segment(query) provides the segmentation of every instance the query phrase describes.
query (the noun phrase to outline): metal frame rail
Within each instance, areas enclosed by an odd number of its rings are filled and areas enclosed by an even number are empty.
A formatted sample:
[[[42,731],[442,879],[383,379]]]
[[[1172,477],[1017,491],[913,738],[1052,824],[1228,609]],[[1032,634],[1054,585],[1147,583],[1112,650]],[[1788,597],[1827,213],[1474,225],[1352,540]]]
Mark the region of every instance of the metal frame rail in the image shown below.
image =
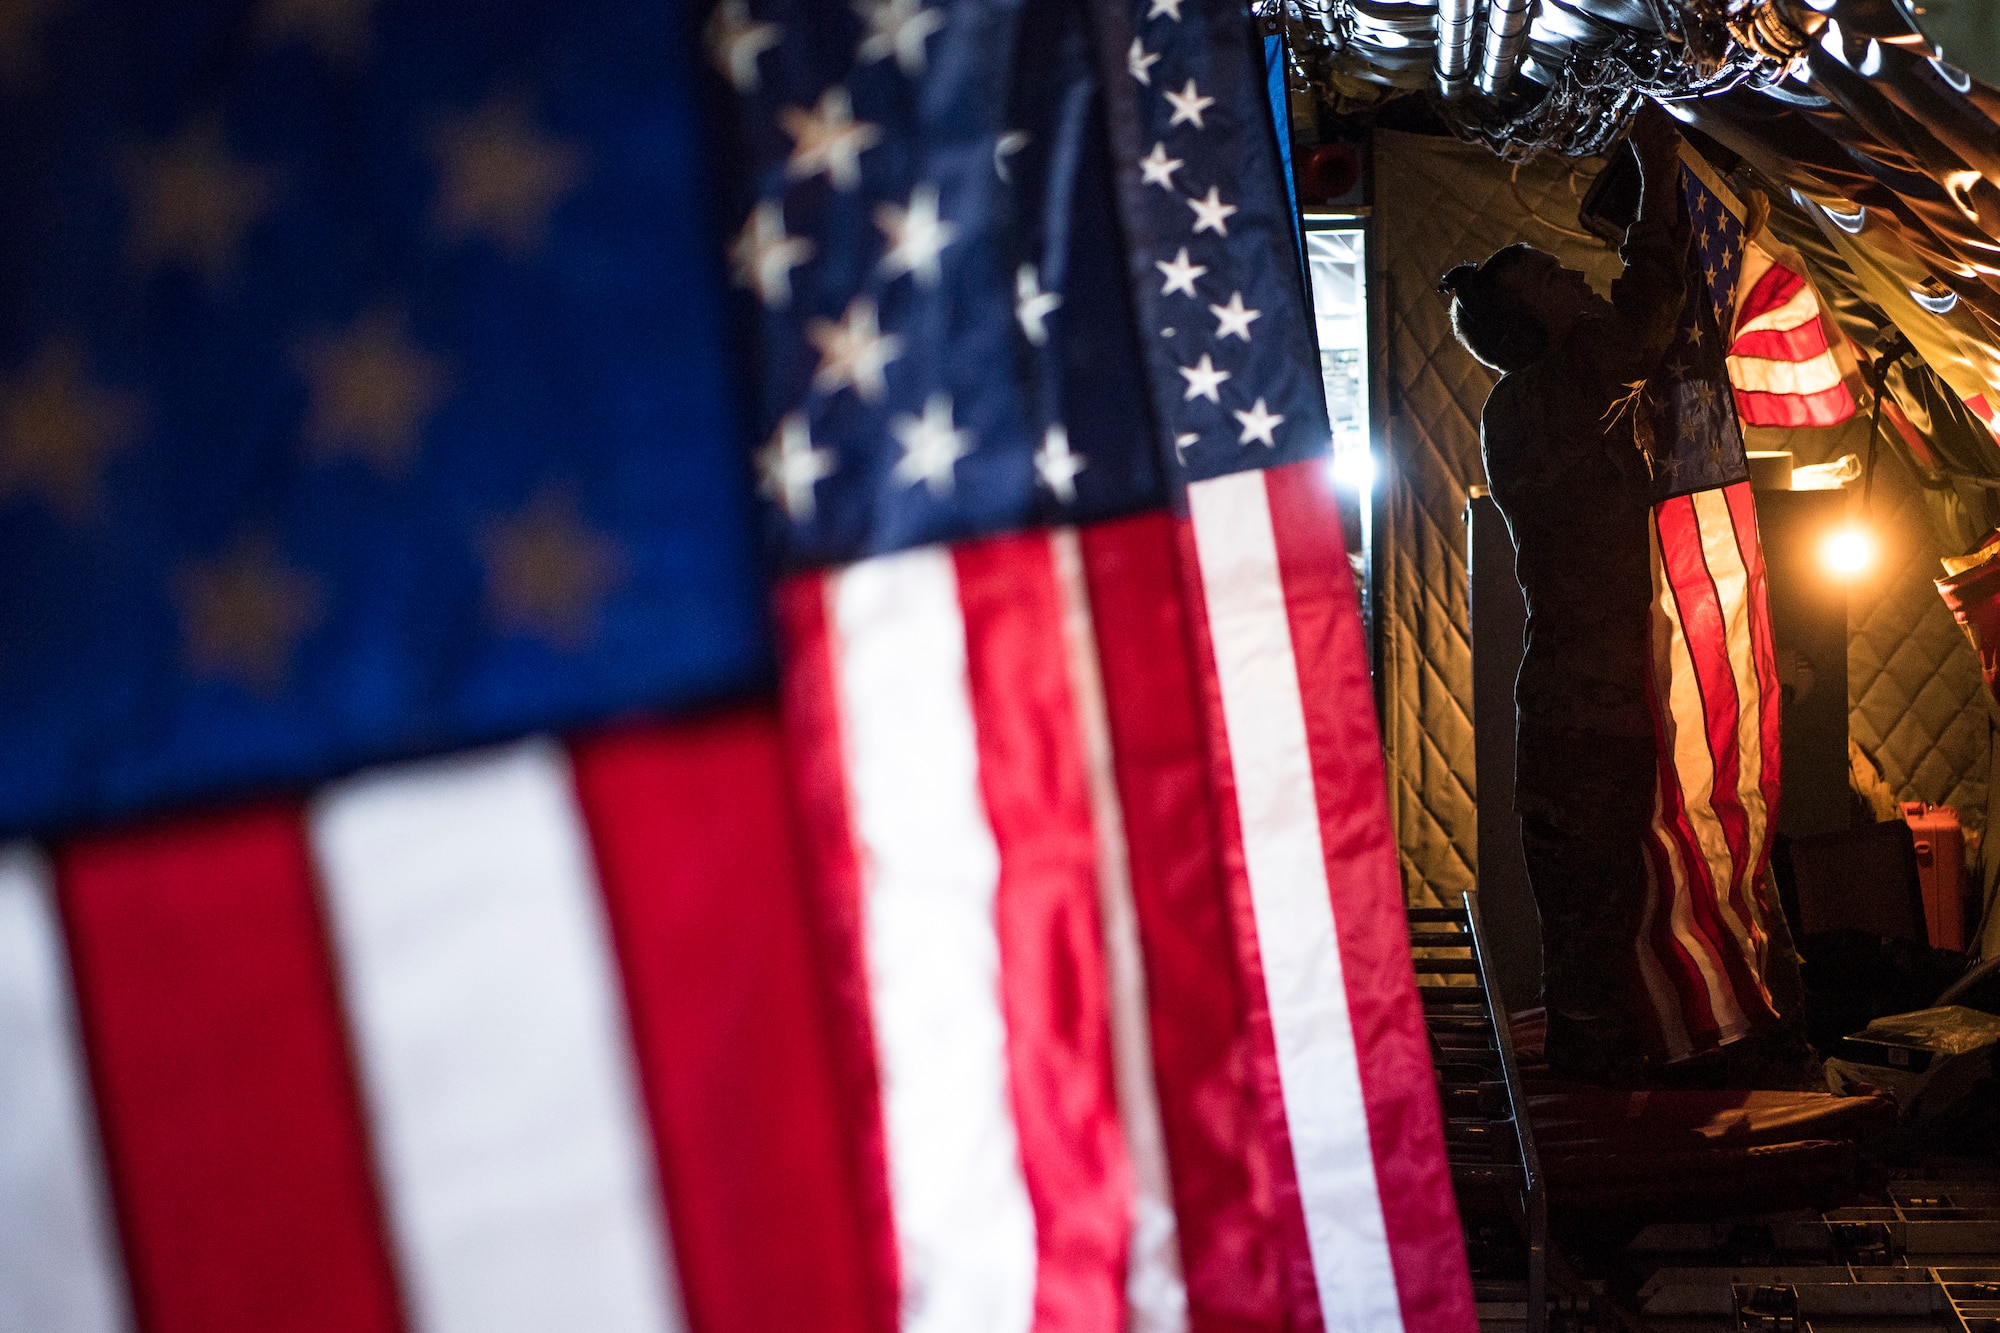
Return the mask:
[[[1527,1241],[1526,1333],[1545,1333],[1548,1316],[1548,1253],[1546,1192],[1504,1006],[1486,980],[1488,954],[1474,892],[1465,894],[1463,908],[1409,908],[1414,969],[1430,1037],[1444,1115],[1447,1161],[1459,1195],[1501,1196],[1511,1207]]]

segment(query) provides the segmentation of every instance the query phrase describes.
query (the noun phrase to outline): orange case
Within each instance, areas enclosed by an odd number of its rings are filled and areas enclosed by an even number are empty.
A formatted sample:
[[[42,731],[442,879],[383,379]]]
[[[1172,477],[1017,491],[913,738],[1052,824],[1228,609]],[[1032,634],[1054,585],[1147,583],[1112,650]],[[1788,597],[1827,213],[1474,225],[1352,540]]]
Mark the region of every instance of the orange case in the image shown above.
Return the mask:
[[[1928,938],[1932,947],[1964,953],[1966,946],[1968,900],[1964,837],[1956,810],[1948,806],[1931,806],[1914,801],[1901,803],[1903,818],[1910,827],[1915,841]]]

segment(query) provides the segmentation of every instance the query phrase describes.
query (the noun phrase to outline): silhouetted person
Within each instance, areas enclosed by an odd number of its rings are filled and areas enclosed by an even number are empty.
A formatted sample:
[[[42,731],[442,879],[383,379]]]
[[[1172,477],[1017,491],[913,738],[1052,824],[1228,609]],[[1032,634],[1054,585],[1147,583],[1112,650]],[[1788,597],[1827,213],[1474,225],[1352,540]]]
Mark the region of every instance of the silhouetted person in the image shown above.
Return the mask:
[[[1647,700],[1651,490],[1649,466],[1616,404],[1656,370],[1675,333],[1684,299],[1688,234],[1678,195],[1678,137],[1664,113],[1648,111],[1631,132],[1643,179],[1643,200],[1620,253],[1626,266],[1607,303],[1577,271],[1525,243],[1500,250],[1482,265],[1462,264],[1443,277],[1456,336],[1472,355],[1503,374],[1482,410],[1482,441],[1491,492],[1509,526],[1528,614],[1525,651],[1517,682],[1516,796],[1525,862],[1542,925],[1548,1061],[1558,1076],[1619,1083],[1636,1077],[1649,1044],[1635,1004],[1634,947],[1646,883],[1643,849],[1656,784],[1655,731]]]

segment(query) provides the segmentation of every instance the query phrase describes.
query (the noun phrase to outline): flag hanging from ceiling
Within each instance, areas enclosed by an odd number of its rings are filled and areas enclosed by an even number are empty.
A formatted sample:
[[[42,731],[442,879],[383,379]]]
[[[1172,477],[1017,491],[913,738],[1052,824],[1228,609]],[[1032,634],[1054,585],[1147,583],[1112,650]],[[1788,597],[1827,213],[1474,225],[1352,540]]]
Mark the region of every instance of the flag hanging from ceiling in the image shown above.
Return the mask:
[[[1637,949],[1639,985],[1662,1052],[1675,1059],[1739,1038],[1775,1017],[1764,975],[1768,938],[1764,922],[1776,908],[1768,854],[1779,795],[1779,699],[1761,548],[1720,330],[1730,327],[1744,250],[1743,208],[1704,161],[1684,145],[1682,185],[1692,228],[1687,305],[1663,375],[1672,421],[1654,437],[1655,503],[1650,532],[1654,590],[1648,633],[1653,670],[1648,682],[1658,753],[1657,797],[1646,843],[1648,882]]]
[[[1428,1042],[1410,965],[1401,878],[1391,829],[1365,640],[1328,472],[1329,429],[1315,362],[1296,226],[1277,156],[1256,40],[1235,3],[1179,5],[1166,0],[1096,5],[1109,113],[1158,448],[1173,461],[1182,567],[1220,837],[1253,1039],[1250,1049],[1291,1269],[1292,1318],[1297,1327],[1455,1329],[1474,1326],[1469,1279],[1445,1160]]]
[[[1472,1329],[1473,1311],[1409,959],[1354,592],[1323,467],[1328,436],[1254,28],[1241,2],[784,4],[306,6],[260,0],[203,22],[135,10],[116,28],[52,6],[9,34],[0,147],[28,201],[0,219],[0,259],[25,295],[0,324],[0,499],[4,552],[0,828],[50,835],[0,866],[0,1056],[33,1076],[0,1087],[0,1212],[0,1322],[70,1332],[271,1329],[310,1319],[356,1330],[528,1330],[579,1318],[617,1333],[835,1329]],[[665,725],[618,717],[760,694],[777,663],[782,704]],[[724,374],[723,283],[737,285],[748,357]],[[756,524],[785,579],[769,599],[749,553]],[[705,228],[714,195],[732,212],[717,245]]]
[[[803,922],[775,715],[758,708],[694,723],[629,726],[562,745],[537,740],[358,774],[298,800],[284,798],[59,842],[46,857],[18,843],[0,855],[1,1120],[10,1147],[0,1174],[0,1318],[39,1333],[246,1333],[301,1325],[355,1333],[536,1331],[575,1324],[614,1333],[871,1327],[852,1230],[857,1207],[836,1143],[840,1109]]]
[[[1727,369],[1727,337],[1745,245],[1741,206],[1713,170],[1690,148],[1683,146],[1681,181],[1684,206],[1691,232],[1683,302],[1678,327],[1658,369],[1626,409],[1644,419],[1635,423],[1636,436],[1646,447],[1656,502],[1748,479],[1748,463]]]
[[[1752,240],[1744,248],[1728,367],[1738,413],[1746,425],[1788,427],[1837,425],[1853,416],[1856,402],[1832,348],[1818,298],[1808,278]]]
[[[0,833],[40,835],[0,855],[0,1327],[52,1333],[597,1329],[657,1333],[869,1328],[817,982],[811,969],[773,708],[464,752],[464,745],[764,693],[771,673],[767,610],[725,361],[724,275],[704,215],[712,195],[685,12],[626,1],[305,5],[260,0],[198,7],[31,5],[0,25],[0,275]]]
[[[712,253],[692,69],[671,6],[655,14],[627,1],[314,5],[260,0],[187,13],[125,2],[108,16],[37,4],[0,57],[0,161],[16,202],[0,219],[0,644],[0,833],[39,830],[268,786],[644,706],[682,707],[739,694],[769,674],[770,653],[730,405],[721,281]]]
[[[721,5],[710,51],[738,110],[736,280],[763,371],[752,422],[771,545],[793,573],[778,591],[781,675],[828,968],[839,980],[856,1175],[874,1184],[880,1298],[904,1328],[1471,1328],[1472,1308],[1408,949],[1358,614],[1324,464],[1330,442],[1256,33],[1241,3],[1159,0],[1077,6],[1038,0],[1014,15],[882,1],[849,14],[807,4]]]

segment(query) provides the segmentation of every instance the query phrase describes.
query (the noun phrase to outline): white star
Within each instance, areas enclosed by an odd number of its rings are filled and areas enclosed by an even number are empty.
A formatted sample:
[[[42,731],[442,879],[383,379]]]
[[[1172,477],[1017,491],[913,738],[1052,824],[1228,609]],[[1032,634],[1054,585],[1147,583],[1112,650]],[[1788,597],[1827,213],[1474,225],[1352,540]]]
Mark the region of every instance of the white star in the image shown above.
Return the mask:
[[[1224,203],[1219,199],[1218,187],[1212,186],[1204,199],[1186,199],[1186,203],[1196,215],[1193,231],[1198,234],[1205,230],[1212,230],[1222,236],[1227,237],[1226,219],[1238,211],[1237,206]]]
[[[860,64],[873,63],[894,54],[899,66],[906,75],[914,76],[923,72],[926,62],[926,40],[946,25],[946,17],[936,9],[924,8],[920,0],[861,0],[855,10],[869,24],[870,32],[859,45],[857,54]]]
[[[1285,419],[1284,415],[1267,412],[1264,398],[1259,397],[1250,411],[1237,410],[1232,413],[1243,427],[1238,446],[1247,445],[1256,440],[1268,447],[1275,447],[1273,432]]]
[[[1163,94],[1175,109],[1169,127],[1186,122],[1192,122],[1197,130],[1205,129],[1202,113],[1215,102],[1215,98],[1200,95],[1194,81],[1191,77],[1179,94],[1169,89]]]
[[[1034,265],[1022,264],[1017,272],[1016,289],[1016,315],[1025,335],[1031,344],[1041,347],[1046,341],[1048,336],[1046,318],[1062,305],[1062,297],[1058,292],[1042,292]]]
[[[761,493],[784,509],[794,522],[811,519],[815,512],[814,488],[818,482],[831,475],[837,466],[833,449],[813,447],[806,416],[795,411],[783,417],[769,443],[756,454]]]
[[[1218,321],[1216,336],[1218,340],[1235,335],[1245,342],[1252,341],[1248,325],[1261,316],[1261,311],[1244,307],[1240,292],[1233,292],[1228,306],[1212,305],[1208,308]]]
[[[881,268],[886,278],[891,279],[904,273],[912,273],[920,286],[935,286],[940,279],[940,252],[956,239],[957,226],[941,219],[939,213],[939,193],[934,185],[920,185],[913,190],[907,207],[884,203],[874,209],[875,222],[890,243],[881,261]]]
[[[1184,0],[1153,0],[1145,17],[1149,20],[1164,14],[1170,17],[1177,23],[1181,21],[1180,6]]]
[[[1163,57],[1158,53],[1148,53],[1144,50],[1141,38],[1135,37],[1128,51],[1128,71],[1134,79],[1144,85],[1150,85],[1150,67]]]
[[[821,357],[813,377],[813,387],[829,393],[851,386],[865,400],[878,401],[886,394],[885,366],[902,355],[903,338],[880,332],[875,302],[860,296],[849,302],[839,323],[818,317],[809,323],[806,333]]]
[[[1181,247],[1172,262],[1156,261],[1154,266],[1162,272],[1166,280],[1161,292],[1162,297],[1180,290],[1191,297],[1197,296],[1194,285],[1195,279],[1208,272],[1207,266],[1190,264],[1187,247]]]
[[[1187,448],[1199,442],[1199,433],[1189,432],[1176,434],[1174,441],[1177,459],[1182,466],[1186,465],[1185,453]]]
[[[1034,464],[1040,481],[1048,486],[1062,504],[1073,503],[1076,494],[1075,477],[1088,466],[1087,458],[1071,449],[1065,426],[1053,423],[1047,429],[1042,446],[1034,456]]]
[[[767,307],[780,308],[788,304],[791,297],[790,270],[804,263],[814,255],[814,245],[808,240],[786,234],[781,202],[768,200],[759,203],[753,210],[730,249],[738,285],[754,289]]]
[[[1168,157],[1163,142],[1156,142],[1151,154],[1140,160],[1138,164],[1142,172],[1142,184],[1158,185],[1172,192],[1172,175],[1185,164],[1183,160]]]
[[[706,36],[712,60],[739,92],[754,92],[759,84],[758,58],[766,51],[780,44],[783,32],[778,24],[751,21],[746,0],[722,0],[711,16],[706,28]]]
[[[1231,373],[1214,367],[1210,356],[1205,352],[1196,365],[1191,367],[1179,367],[1179,373],[1188,381],[1183,401],[1191,401],[1197,397],[1204,397],[1213,403],[1219,403],[1218,388],[1221,383],[1231,378]]]
[[[954,427],[951,396],[940,393],[929,396],[921,418],[899,413],[890,423],[890,430],[905,451],[894,469],[894,478],[906,484],[924,483],[933,496],[949,495],[953,488],[955,463],[970,454],[974,447],[969,433]]]
[[[1027,131],[1014,130],[1003,133],[997,137],[993,153],[993,163],[996,174],[1003,183],[1011,183],[1011,172],[1008,159],[1027,145],[1031,137]]]
[[[837,190],[854,190],[860,183],[859,155],[876,145],[883,135],[879,127],[871,123],[853,121],[850,96],[843,86],[827,88],[812,112],[793,107],[781,108],[777,116],[784,131],[795,143],[786,166],[787,176],[800,181],[824,172]]]

